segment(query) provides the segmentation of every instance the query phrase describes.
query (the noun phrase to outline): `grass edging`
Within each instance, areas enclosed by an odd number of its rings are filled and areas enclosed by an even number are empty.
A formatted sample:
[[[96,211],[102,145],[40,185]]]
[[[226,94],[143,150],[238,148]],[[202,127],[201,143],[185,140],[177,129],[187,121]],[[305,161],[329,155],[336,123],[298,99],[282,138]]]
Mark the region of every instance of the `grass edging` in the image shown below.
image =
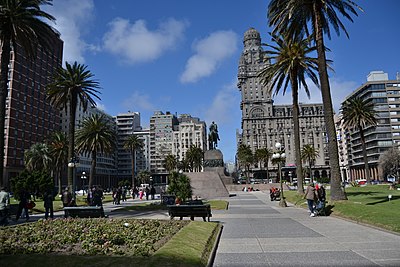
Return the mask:
[[[149,259],[150,266],[205,266],[209,263],[209,259],[215,248],[215,243],[217,240],[217,235],[220,231],[221,226],[219,223],[211,222],[206,222],[192,221],[190,224],[183,228],[175,235]]]

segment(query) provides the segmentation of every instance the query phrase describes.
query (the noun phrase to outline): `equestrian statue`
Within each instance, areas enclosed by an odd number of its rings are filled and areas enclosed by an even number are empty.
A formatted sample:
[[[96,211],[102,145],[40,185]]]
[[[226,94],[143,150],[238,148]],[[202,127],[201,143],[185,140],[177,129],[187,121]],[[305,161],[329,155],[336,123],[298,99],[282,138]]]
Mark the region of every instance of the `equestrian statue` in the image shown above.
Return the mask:
[[[213,123],[215,122],[213,121],[209,128],[208,143],[209,141],[209,150],[213,150],[217,148],[218,141],[220,140],[219,137],[218,133],[218,129],[217,124]]]

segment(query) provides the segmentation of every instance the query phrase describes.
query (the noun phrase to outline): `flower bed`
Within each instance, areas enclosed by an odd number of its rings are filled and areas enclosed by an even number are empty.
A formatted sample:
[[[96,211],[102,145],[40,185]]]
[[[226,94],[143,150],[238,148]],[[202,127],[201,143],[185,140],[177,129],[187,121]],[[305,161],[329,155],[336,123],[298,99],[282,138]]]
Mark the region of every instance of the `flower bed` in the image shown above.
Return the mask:
[[[182,228],[190,222],[186,221],[121,219],[99,219],[69,219],[41,220],[37,222],[20,225],[13,227],[0,228],[0,254],[27,254],[36,253],[45,254],[49,253],[75,255],[105,255],[148,256],[152,254],[165,243]]]

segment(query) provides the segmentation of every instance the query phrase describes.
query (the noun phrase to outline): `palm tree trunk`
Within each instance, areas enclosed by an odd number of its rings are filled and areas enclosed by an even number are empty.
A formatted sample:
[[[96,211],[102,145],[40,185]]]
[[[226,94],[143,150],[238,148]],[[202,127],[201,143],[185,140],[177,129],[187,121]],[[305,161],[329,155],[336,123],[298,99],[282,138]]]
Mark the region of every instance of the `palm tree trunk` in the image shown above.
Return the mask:
[[[69,124],[68,135],[69,139],[68,156],[68,160],[72,160],[72,159],[75,155],[75,148],[74,150],[75,145],[74,140],[75,142],[75,125],[76,113],[77,101],[77,97],[78,96],[75,95],[71,96],[69,115]],[[67,172],[68,182],[68,187],[69,187],[71,191],[69,192],[73,192],[73,187],[72,189],[73,183],[74,178],[75,180],[73,169],[75,168],[68,168]]]
[[[366,182],[367,184],[371,184],[371,180],[369,167],[367,154],[365,140],[364,132],[361,126],[357,127],[359,128],[361,142],[363,154],[364,165]]]
[[[324,109],[324,113],[328,142],[328,147],[331,177],[330,176],[331,196],[331,200],[347,200],[346,194],[341,186],[341,179],[339,163],[337,140],[336,139],[336,131],[333,116],[334,115],[329,82],[326,63],[326,59],[321,20],[321,15],[319,12],[321,9],[319,1],[315,1],[313,8],[314,8],[314,16],[315,40],[317,48],[318,60],[318,69],[321,87],[321,91]]]
[[[10,53],[11,49],[10,44],[10,40],[5,39],[3,43],[2,42],[1,63],[0,86],[0,130],[1,128],[0,135],[0,186],[5,185],[4,168],[4,155],[5,141],[4,143],[5,137],[4,133],[5,125],[6,101],[8,90],[8,72],[9,70],[8,65],[10,62]]]
[[[301,151],[300,144],[300,136],[299,117],[298,94],[298,85],[296,77],[297,77],[297,71],[294,70],[290,75],[291,85],[292,89],[293,113],[294,135],[295,158],[296,166],[296,173],[298,182],[298,186],[297,193],[303,195],[304,193],[303,185],[302,181],[303,177],[302,172]]]
[[[58,177],[58,194],[61,195],[62,193],[62,168],[58,167],[58,175],[57,173]]]
[[[95,175],[96,167],[97,157],[97,153],[95,149],[93,152],[92,150],[92,154],[91,167],[89,178],[89,188],[92,188]]]
[[[135,188],[135,150],[133,149],[131,149],[131,156],[132,172],[132,187]]]

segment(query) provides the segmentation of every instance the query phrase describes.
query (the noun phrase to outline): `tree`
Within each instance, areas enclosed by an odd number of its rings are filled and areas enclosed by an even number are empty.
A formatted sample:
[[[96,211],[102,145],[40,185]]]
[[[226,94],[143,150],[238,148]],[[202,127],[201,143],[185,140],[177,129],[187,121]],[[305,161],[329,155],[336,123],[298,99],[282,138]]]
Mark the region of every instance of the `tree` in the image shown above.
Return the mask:
[[[54,187],[54,183],[52,178],[47,171],[42,170],[38,171],[32,171],[24,170],[18,176],[11,178],[11,189],[17,199],[21,194],[22,191],[26,191],[34,194],[34,196],[43,196],[44,193],[50,190],[52,191]]]
[[[28,171],[49,171],[51,167],[52,161],[52,159],[48,145],[44,143],[37,143],[33,145],[32,144],[31,148],[25,151],[24,156],[25,166]]]
[[[266,148],[261,148],[256,150],[254,156],[256,160],[260,163],[260,169],[262,169],[262,165],[263,163],[265,168],[266,166],[266,177],[267,183],[269,180],[269,176],[268,167],[269,161],[271,158],[273,154],[273,153],[270,149]]]
[[[328,140],[328,146],[331,174],[331,200],[343,200],[347,199],[346,195],[341,185],[341,180],[335,124],[333,116],[334,112],[333,108],[327,69],[327,62],[325,53],[324,32],[330,40],[330,28],[332,27],[339,36],[340,30],[344,31],[347,37],[348,34],[343,24],[339,18],[338,13],[352,22],[351,14],[358,16],[357,12],[355,8],[362,9],[352,1],[348,0],[305,0],[301,1],[295,0],[272,0],[269,4],[267,14],[269,21],[269,26],[273,26],[273,33],[277,32],[292,35],[296,35],[303,32],[310,33],[309,27],[311,27],[312,38],[316,45],[318,58],[318,71],[324,110],[324,114]]]
[[[178,165],[177,157],[174,155],[170,154],[166,156],[165,161],[165,169],[170,173],[175,170],[177,169],[177,163]]]
[[[174,172],[172,172],[169,178],[169,183],[167,191],[168,194],[172,194],[174,195],[181,200],[184,201],[191,198],[192,196],[192,190],[190,182],[190,178],[186,175],[182,173]]]
[[[374,109],[374,103],[368,100],[364,100],[358,97],[348,99],[343,103],[341,109],[344,129],[345,128],[350,131],[350,129],[355,128],[357,129],[360,136],[361,143],[363,155],[364,164],[366,179],[366,183],[369,184],[371,183],[367,152],[366,148],[364,132],[367,127],[371,126],[375,126],[377,123],[376,112]]]
[[[135,167],[136,151],[143,149],[144,145],[144,143],[142,139],[140,139],[137,135],[131,134],[124,143],[124,148],[130,151],[131,155],[132,181],[132,187],[135,187],[135,171],[136,171]]]
[[[66,135],[62,132],[56,132],[51,135],[49,141],[48,139],[48,143],[50,150],[50,154],[53,160],[53,169],[56,174],[58,178],[58,194],[62,194],[62,175],[63,171],[67,165],[68,163],[68,139]]]
[[[315,149],[313,145],[307,144],[308,145],[304,145],[301,151],[301,159],[304,161],[308,162],[310,176],[311,182],[313,182],[312,173],[312,165],[315,160],[319,155],[318,150]]]
[[[51,47],[51,41],[55,33],[54,29],[46,23],[48,22],[54,22],[55,18],[41,9],[41,5],[50,5],[52,1],[46,0],[0,0],[0,33],[1,53],[0,60],[1,64],[0,69],[0,155],[0,185],[3,184],[4,154],[4,130],[6,113],[6,100],[8,93],[8,77],[11,50],[15,52],[18,43],[26,55],[30,60],[35,58],[38,46],[48,49]],[[18,53],[14,53],[14,61],[17,54]]]
[[[186,159],[189,164],[191,171],[195,171],[200,172],[203,165],[203,163],[204,153],[202,149],[197,147],[193,145],[192,144],[188,150],[187,149],[186,155]]]
[[[149,183],[151,174],[149,171],[145,170],[144,171],[140,171],[137,177],[141,184],[145,184]]]
[[[265,52],[269,55],[272,62],[262,69],[259,74],[261,81],[264,85],[271,84],[270,89],[271,91],[275,89],[274,95],[277,95],[282,88],[285,95],[289,83],[291,84],[294,133],[294,145],[296,169],[296,173],[298,180],[298,194],[304,194],[301,154],[300,141],[299,110],[298,95],[299,87],[303,86],[308,98],[310,94],[305,78],[309,77],[314,84],[318,85],[318,79],[315,72],[318,68],[317,59],[307,56],[316,50],[315,46],[309,47],[310,38],[304,38],[300,35],[286,35],[282,38],[272,34],[272,39],[277,46],[269,45],[273,50]]]
[[[178,169],[184,172],[188,172],[189,171],[191,167],[190,166],[190,161],[189,163],[188,159],[184,158],[183,160],[179,161],[177,165]]]
[[[398,180],[399,182],[399,177],[400,157],[400,150],[397,148],[391,148],[383,153],[379,158],[378,163],[379,161],[379,166],[382,172],[382,176],[385,177],[385,181],[387,178],[387,176],[395,176]]]
[[[69,120],[68,135],[68,159],[71,160],[75,155],[75,130],[76,110],[79,103],[85,112],[89,103],[92,106],[96,106],[95,98],[99,100],[98,94],[99,82],[93,79],[94,75],[87,69],[87,66],[79,64],[76,61],[72,66],[66,61],[66,68],[59,68],[54,76],[54,80],[47,88],[47,96],[51,104],[67,112],[68,111]],[[68,168],[68,185],[72,193],[73,173],[72,168]]]
[[[254,160],[254,156],[252,151],[249,145],[241,144],[240,144],[237,151],[237,157],[240,164],[241,165],[245,167],[246,179],[247,183],[249,183],[250,167],[252,163],[253,165]]]
[[[115,150],[116,146],[116,133],[113,126],[106,116],[102,114],[92,114],[92,115],[84,119],[80,128],[76,132],[76,147],[79,152],[87,153],[91,155],[91,167],[89,177],[89,188],[92,188],[96,170],[97,156],[98,153],[107,154],[111,154]]]

